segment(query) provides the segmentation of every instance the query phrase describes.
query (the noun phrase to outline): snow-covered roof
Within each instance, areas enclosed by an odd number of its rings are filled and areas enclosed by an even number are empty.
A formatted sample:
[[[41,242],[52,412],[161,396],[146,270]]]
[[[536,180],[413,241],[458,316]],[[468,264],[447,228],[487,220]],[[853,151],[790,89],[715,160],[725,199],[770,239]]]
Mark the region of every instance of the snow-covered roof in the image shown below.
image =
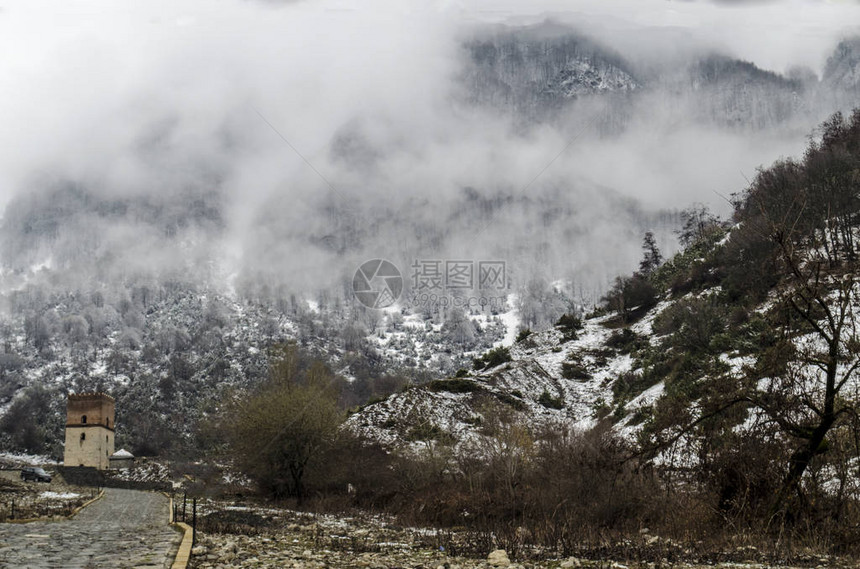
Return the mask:
[[[119,449],[121,450],[117,451],[108,458],[113,459],[123,459],[134,458],[134,455],[128,451],[124,449]]]

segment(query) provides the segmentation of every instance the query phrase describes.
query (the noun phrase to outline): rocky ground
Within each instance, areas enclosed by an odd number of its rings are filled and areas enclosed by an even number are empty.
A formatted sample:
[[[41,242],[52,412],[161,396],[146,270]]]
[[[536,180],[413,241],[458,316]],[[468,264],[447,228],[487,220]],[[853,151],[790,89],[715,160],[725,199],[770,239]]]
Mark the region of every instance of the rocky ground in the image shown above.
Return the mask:
[[[855,567],[854,561],[819,556],[812,554],[796,556],[789,564],[774,565],[767,562],[755,547],[745,546],[700,562],[689,562],[691,552],[672,542],[644,532],[637,540],[606,549],[603,556],[592,551],[581,557],[560,557],[533,551],[521,551],[518,559],[504,551],[495,549],[491,537],[463,530],[455,531],[402,527],[389,518],[371,515],[351,516],[312,515],[281,509],[208,503],[201,505],[198,521],[198,541],[194,548],[190,567],[197,569],[254,568],[261,569],[275,568],[412,569],[492,569],[503,567],[514,569],[569,569],[578,567],[600,569],[640,569],[724,567],[758,569],[769,567]],[[489,556],[480,552],[491,550]]]

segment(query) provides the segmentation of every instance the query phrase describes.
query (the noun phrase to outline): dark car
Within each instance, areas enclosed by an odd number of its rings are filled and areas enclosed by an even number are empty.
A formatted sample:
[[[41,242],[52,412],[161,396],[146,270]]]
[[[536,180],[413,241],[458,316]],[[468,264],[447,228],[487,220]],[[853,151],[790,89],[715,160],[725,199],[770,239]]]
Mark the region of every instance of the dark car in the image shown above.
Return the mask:
[[[45,470],[39,467],[23,467],[21,473],[21,479],[27,481],[27,480],[39,482],[51,482],[52,478]]]

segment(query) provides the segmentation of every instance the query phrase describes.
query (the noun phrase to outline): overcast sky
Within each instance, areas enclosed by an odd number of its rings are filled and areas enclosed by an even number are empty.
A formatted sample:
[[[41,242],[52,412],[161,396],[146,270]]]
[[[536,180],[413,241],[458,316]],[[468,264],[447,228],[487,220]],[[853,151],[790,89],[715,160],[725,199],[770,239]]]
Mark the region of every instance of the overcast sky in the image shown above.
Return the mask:
[[[293,2],[230,0],[67,0],[59,4],[49,0],[0,0],[0,120],[0,206],[37,171],[53,170],[77,178],[97,177],[116,191],[153,186],[152,171],[134,153],[165,124],[174,120],[170,143],[201,161],[219,156],[211,141],[226,128],[256,164],[257,185],[262,185],[273,164],[283,169],[284,145],[261,126],[252,111],[261,110],[311,158],[331,143],[332,134],[359,115],[398,125],[398,131],[415,138],[450,136],[450,124],[437,120],[452,76],[458,71],[457,35],[477,22],[521,23],[555,17],[585,29],[632,59],[647,54],[667,59],[700,46],[719,48],[778,72],[799,63],[819,72],[836,42],[860,24],[860,5],[856,2],[790,0],[783,2],[686,2],[662,0],[443,0],[412,2],[400,0],[312,0]],[[249,115],[256,121],[245,129],[229,127],[247,121]]]
[[[856,2],[681,2],[662,0],[435,0],[312,0],[293,2],[234,0],[63,0],[0,0],[0,207],[14,194],[28,191],[39,175],[74,179],[111,194],[172,192],[213,169],[222,182],[229,204],[228,224],[238,251],[274,198],[285,196],[284,220],[297,224],[314,224],[314,195],[334,180],[340,199],[430,199],[442,204],[465,188],[524,188],[570,140],[572,133],[543,128],[527,137],[512,135],[508,124],[487,115],[470,115],[451,108],[451,89],[462,62],[459,40],[477,24],[538,22],[550,17],[583,29],[628,57],[668,60],[694,50],[718,49],[777,72],[800,63],[818,72],[839,39],[857,31],[860,9]],[[681,124],[676,131],[634,130],[615,140],[576,147],[553,163],[541,179],[604,185],[653,207],[679,207],[741,189],[756,166],[803,149],[803,135],[754,138]],[[372,177],[330,161],[332,141],[344,132],[355,133],[378,155]],[[276,134],[258,114],[280,131]],[[287,147],[281,135],[302,155]]]
[[[4,126],[0,139],[4,151],[0,157],[0,204],[31,170],[57,163],[80,173],[95,155],[101,161],[137,137],[153,110],[181,112],[187,125],[204,128],[187,136],[206,136],[214,117],[223,120],[243,104],[297,108],[313,107],[312,120],[294,126],[292,133],[308,149],[324,144],[334,127],[353,116],[356,104],[369,110],[409,109],[392,120],[422,123],[421,112],[434,113],[431,99],[443,95],[440,86],[457,70],[453,57],[456,31],[473,22],[536,22],[551,15],[588,30],[631,58],[649,52],[667,57],[700,45],[717,47],[778,72],[799,63],[819,72],[838,39],[858,29],[860,6],[857,2],[790,0],[783,2],[686,2],[662,0],[445,0],[427,1],[310,0],[299,2],[262,2],[231,0],[98,0],[94,1],[0,0],[0,120]]]

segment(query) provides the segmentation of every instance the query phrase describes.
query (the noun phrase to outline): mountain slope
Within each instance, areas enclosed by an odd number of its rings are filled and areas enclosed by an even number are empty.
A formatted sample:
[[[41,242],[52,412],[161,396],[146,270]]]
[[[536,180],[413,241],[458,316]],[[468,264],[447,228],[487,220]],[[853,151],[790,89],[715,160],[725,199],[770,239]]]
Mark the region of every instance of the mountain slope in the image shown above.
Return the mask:
[[[565,316],[555,330],[521,337],[510,351],[510,360],[472,374],[411,389],[364,408],[348,419],[348,428],[392,447],[420,449],[423,443],[452,445],[459,450],[494,434],[488,428],[499,408],[538,437],[544,428],[589,428],[608,418],[625,438],[655,452],[679,445],[685,460],[711,461],[731,451],[733,444],[758,444],[790,462],[780,492],[791,492],[801,481],[808,466],[850,459],[851,453],[817,459],[823,447],[854,435],[852,417],[858,406],[860,350],[856,335],[860,320],[860,290],[857,285],[860,226],[857,222],[856,173],[860,163],[860,111],[847,120],[837,114],[822,126],[822,139],[811,143],[802,161],[783,160],[762,171],[737,202],[733,228],[702,212],[690,215],[680,236],[688,247],[658,268],[648,265],[631,277],[619,278],[607,297],[608,314],[579,321]]]
[[[472,443],[481,436],[488,414],[496,412],[495,407],[501,406],[524,416],[527,423],[534,428],[551,427],[557,423],[574,424],[583,429],[591,427],[612,405],[612,385],[620,375],[631,372],[633,357],[606,345],[614,331],[606,326],[609,316],[584,320],[582,329],[572,332],[558,328],[543,332],[535,332],[510,347],[510,361],[465,377],[436,381],[424,386],[413,387],[379,402],[368,405],[349,418],[346,425],[355,432],[393,448],[408,443],[420,446],[434,440],[453,441],[457,444]],[[647,336],[655,311],[633,327],[636,333]]]
[[[637,90],[642,86],[621,60],[609,50],[567,28],[548,23],[530,28],[498,29],[466,43],[466,48],[470,61],[463,78],[471,101],[478,104],[504,108],[531,118],[542,118],[549,111],[559,108],[568,100],[591,95],[622,94]]]
[[[480,29],[475,38],[464,43],[468,58],[462,80],[466,99],[477,105],[511,113],[525,123],[555,121],[569,112],[596,115],[597,128],[603,134],[622,133],[633,120],[655,107],[673,110],[675,116],[723,128],[756,131],[783,126],[793,126],[795,121],[809,125],[857,98],[857,40],[846,40],[838,45],[829,59],[821,81],[810,71],[800,70],[784,75],[759,68],[755,64],[720,54],[691,55],[687,63],[670,66],[655,64],[634,67],[611,49],[574,28],[552,22],[532,26]]]

